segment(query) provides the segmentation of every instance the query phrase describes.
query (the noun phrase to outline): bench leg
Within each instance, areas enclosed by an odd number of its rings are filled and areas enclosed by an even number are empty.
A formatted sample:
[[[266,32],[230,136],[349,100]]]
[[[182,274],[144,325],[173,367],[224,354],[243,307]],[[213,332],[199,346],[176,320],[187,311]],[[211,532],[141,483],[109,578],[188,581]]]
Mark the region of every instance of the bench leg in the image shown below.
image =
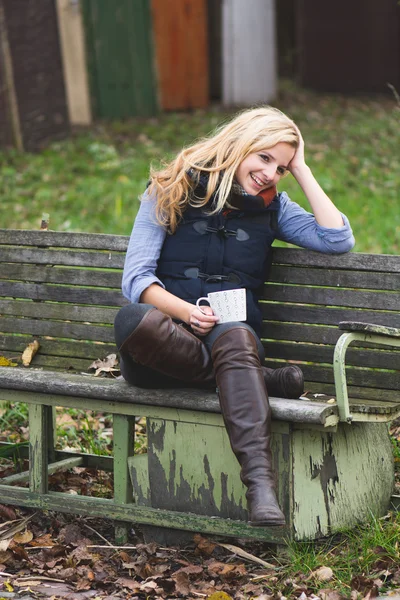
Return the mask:
[[[29,407],[29,451],[30,473],[30,491],[35,493],[44,494],[48,493],[48,441],[47,437],[48,429],[48,420],[49,412],[47,406],[32,403]]]
[[[114,500],[118,503],[133,503],[133,492],[128,467],[128,457],[133,455],[134,451],[135,417],[129,417],[125,415],[113,415],[114,462]],[[117,544],[122,544],[128,542],[128,534],[131,524],[124,522],[119,522],[115,527],[115,540]]]

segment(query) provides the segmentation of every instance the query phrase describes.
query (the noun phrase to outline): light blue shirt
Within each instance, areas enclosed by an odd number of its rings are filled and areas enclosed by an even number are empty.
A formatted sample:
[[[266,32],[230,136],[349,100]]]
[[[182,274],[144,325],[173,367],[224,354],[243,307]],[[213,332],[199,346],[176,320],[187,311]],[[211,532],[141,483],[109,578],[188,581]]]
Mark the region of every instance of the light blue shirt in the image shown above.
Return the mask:
[[[156,275],[158,261],[167,232],[165,228],[157,222],[155,215],[156,200],[148,197],[147,191],[143,196],[130,239],[126,255],[122,283],[122,291],[125,297],[133,303],[139,302],[142,292],[154,283],[166,288]],[[338,228],[327,228],[318,224],[313,214],[308,212],[294,202],[283,191],[280,195],[280,206],[278,213],[276,238],[283,241],[308,249],[329,254],[339,254],[349,252],[354,246],[355,242],[351,227],[346,216],[342,214],[344,225]]]

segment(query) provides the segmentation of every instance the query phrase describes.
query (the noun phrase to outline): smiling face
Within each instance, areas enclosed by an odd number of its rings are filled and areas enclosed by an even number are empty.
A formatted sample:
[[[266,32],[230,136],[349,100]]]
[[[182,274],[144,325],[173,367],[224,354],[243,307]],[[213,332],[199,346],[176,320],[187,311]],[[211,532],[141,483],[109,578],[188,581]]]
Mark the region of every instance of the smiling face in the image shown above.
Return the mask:
[[[237,169],[235,177],[237,181],[249,195],[258,195],[263,191],[277,185],[282,176],[286,173],[287,168],[295,153],[295,149],[289,144],[285,142],[281,142],[270,148],[251,153],[242,161]]]

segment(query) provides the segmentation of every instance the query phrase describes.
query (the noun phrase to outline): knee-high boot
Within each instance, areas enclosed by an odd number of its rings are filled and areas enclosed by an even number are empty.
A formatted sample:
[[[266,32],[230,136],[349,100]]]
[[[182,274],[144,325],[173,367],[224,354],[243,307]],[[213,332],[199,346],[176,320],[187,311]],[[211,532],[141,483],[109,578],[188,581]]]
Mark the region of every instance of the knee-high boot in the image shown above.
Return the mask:
[[[158,372],[188,383],[209,387],[215,386],[212,361],[205,345],[195,336],[174,322],[169,316],[154,308],[148,311],[128,338],[124,340],[119,349],[122,352],[127,352],[135,362],[151,368]]]
[[[246,495],[248,506],[250,523],[257,526],[274,525],[285,525],[285,518],[277,502],[270,445],[271,437],[271,415],[266,387],[255,340],[253,334],[246,328],[237,327],[222,334],[214,343],[212,349],[212,356],[222,412],[232,449],[241,465],[241,479],[248,489]]]
[[[270,396],[274,396],[291,399],[297,399],[304,393],[304,377],[300,368],[295,365],[290,365],[290,366],[274,369],[263,367],[264,378],[268,393]]]

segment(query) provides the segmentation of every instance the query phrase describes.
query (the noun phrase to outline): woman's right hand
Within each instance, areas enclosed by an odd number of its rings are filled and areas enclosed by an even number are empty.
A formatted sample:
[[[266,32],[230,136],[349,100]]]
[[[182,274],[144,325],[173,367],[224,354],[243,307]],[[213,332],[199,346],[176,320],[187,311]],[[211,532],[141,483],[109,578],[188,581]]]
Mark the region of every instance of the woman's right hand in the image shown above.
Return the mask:
[[[204,336],[208,334],[219,320],[219,317],[215,316],[210,306],[204,305],[201,307],[201,311],[196,305],[191,305],[191,309],[188,322],[194,333],[200,336]]]

